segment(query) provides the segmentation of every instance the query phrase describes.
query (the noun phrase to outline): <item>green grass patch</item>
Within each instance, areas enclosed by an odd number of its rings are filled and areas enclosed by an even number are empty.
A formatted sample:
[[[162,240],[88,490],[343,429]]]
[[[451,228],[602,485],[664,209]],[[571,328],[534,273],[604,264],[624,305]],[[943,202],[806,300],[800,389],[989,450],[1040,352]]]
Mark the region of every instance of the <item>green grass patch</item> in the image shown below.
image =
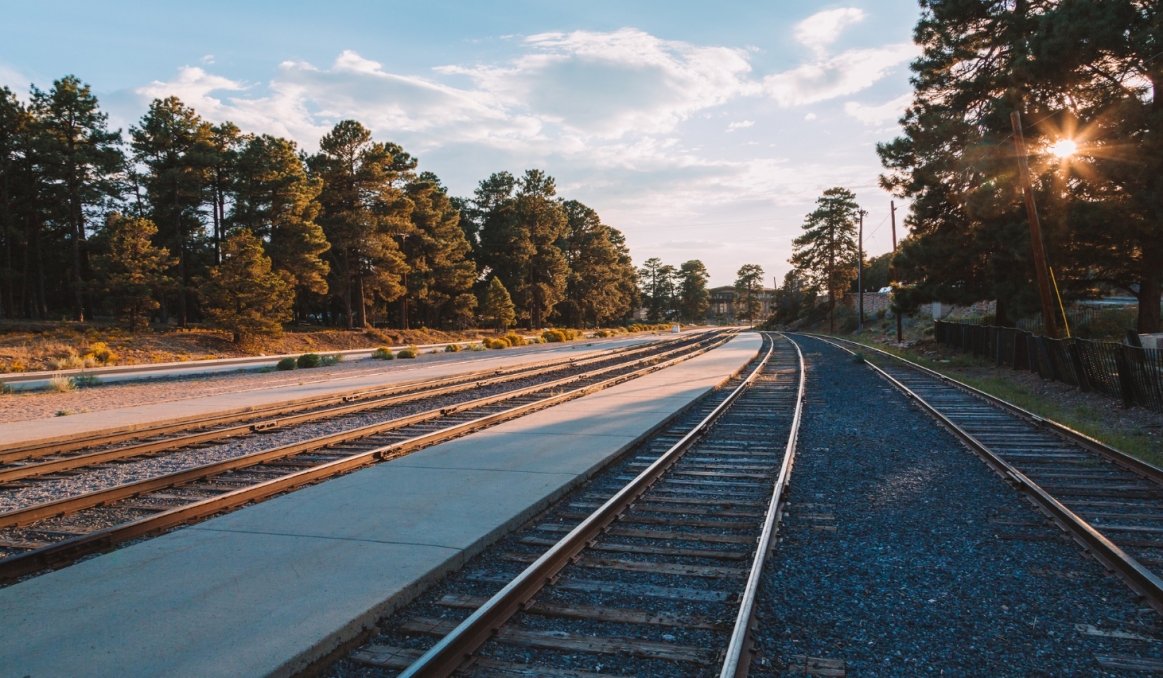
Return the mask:
[[[1066,403],[1047,395],[1035,392],[1026,385],[1008,376],[1004,368],[999,368],[968,355],[956,355],[947,360],[938,360],[893,347],[875,345],[868,342],[857,342],[906,359],[985,392],[1035,414],[1073,429],[1148,463],[1163,467],[1163,445],[1151,438],[1146,431],[1136,428],[1130,430],[1112,425],[1106,413],[1092,405]],[[966,374],[961,371],[967,368],[996,370],[995,374],[984,376]]]

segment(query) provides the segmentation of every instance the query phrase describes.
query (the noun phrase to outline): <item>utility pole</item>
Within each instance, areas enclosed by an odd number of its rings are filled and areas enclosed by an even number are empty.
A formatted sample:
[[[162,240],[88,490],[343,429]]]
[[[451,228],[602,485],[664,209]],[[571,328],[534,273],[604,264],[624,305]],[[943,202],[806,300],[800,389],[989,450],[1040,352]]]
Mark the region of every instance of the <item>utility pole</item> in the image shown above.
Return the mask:
[[[1059,339],[1059,334],[1053,307],[1053,299],[1050,285],[1043,240],[1029,173],[1026,149],[1019,112],[1013,111],[1011,116],[1020,177],[1030,229],[1035,272],[1040,295],[1045,335],[1050,338]]]
[[[864,313],[864,308],[863,297],[864,293],[862,281],[863,259],[862,241],[863,237],[863,224],[864,210],[859,211],[858,262],[858,331],[862,331],[863,327]]]
[[[897,252],[897,243],[895,223],[895,202],[890,200],[890,211],[892,242],[892,248],[894,259],[891,269],[894,286],[894,295],[896,290],[895,285],[898,281],[895,263],[895,256]],[[894,314],[896,321],[896,335],[898,344],[902,343],[902,321],[900,312],[894,308]]]

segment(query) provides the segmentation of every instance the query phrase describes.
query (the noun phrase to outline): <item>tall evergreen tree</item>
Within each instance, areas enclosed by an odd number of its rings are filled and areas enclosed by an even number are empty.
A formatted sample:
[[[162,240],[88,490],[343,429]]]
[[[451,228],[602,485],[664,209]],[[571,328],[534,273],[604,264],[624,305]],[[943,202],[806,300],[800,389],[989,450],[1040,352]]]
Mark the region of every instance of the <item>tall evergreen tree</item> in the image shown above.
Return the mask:
[[[540,327],[553,309],[564,297],[569,266],[557,244],[566,229],[566,215],[559,202],[554,200],[556,189],[554,180],[540,170],[528,170],[522,178],[515,181],[505,173],[495,174],[480,185],[478,207],[484,214],[480,233],[482,262],[504,281],[518,309],[518,317],[528,321],[531,327]]]
[[[856,276],[856,264],[857,254],[856,233],[859,210],[854,194],[843,188],[828,188],[816,202],[817,208],[806,217],[803,227],[804,233],[793,241],[793,255],[790,262],[815,289],[828,294],[830,332],[834,330],[834,309],[837,295],[842,295]]]
[[[668,305],[668,293],[670,282],[670,272],[673,268],[666,265],[656,256],[646,260],[638,272],[638,276],[641,287],[641,293],[646,307],[646,318],[649,322],[656,323],[663,319]]]
[[[558,245],[565,257],[569,270],[567,278],[565,298],[556,309],[570,327],[582,327],[588,322],[596,327],[627,314],[631,309],[632,299],[628,296],[624,282],[628,275],[632,275],[632,266],[615,243],[615,230],[602,223],[596,211],[577,201],[568,200],[561,202],[566,215],[566,229]]]
[[[367,326],[368,305],[377,297],[385,302],[393,302],[405,292],[402,276],[409,270],[397,241],[398,236],[411,230],[410,216],[412,205],[397,182],[403,181],[416,163],[397,146],[373,141],[370,131],[354,120],[339,122],[320,142],[320,152],[308,160],[312,175],[322,181],[320,223],[330,244],[332,291],[337,292],[344,309],[345,322],[348,328]]]
[[[299,300],[304,301],[307,294],[326,295],[329,264],[320,257],[330,248],[322,229],[316,221],[320,210],[318,197],[322,189],[322,180],[308,177],[294,142],[266,135],[249,138],[238,155],[234,179],[231,185],[234,201],[230,215],[230,223],[233,228],[246,228],[263,240],[266,254],[271,258],[274,269],[288,273],[293,281]]]
[[[405,299],[409,297],[417,301],[415,311],[425,318],[427,324],[439,327],[447,319],[463,325],[472,317],[477,301],[471,290],[477,275],[476,266],[468,257],[472,248],[459,224],[460,216],[435,175],[426,172],[407,184],[405,191],[413,206],[411,214],[411,234],[405,242],[404,252],[409,270]]]
[[[208,158],[204,151],[212,128],[200,118],[193,109],[186,106],[175,96],[163,100],[155,99],[137,127],[131,128],[132,146],[137,161],[147,168],[143,178],[152,220],[158,226],[160,242],[177,255],[177,268],[179,325],[186,327],[190,318],[189,297],[196,266],[205,245],[204,229],[199,208],[203,204]]]
[[[484,299],[481,305],[481,315],[485,322],[496,329],[502,331],[516,322],[515,307],[508,292],[499,278],[494,276],[490,281],[486,289]]]
[[[201,151],[206,160],[208,197],[210,201],[213,229],[214,264],[221,263],[221,244],[227,230],[226,219],[227,213],[226,204],[236,178],[236,166],[240,149],[248,140],[248,136],[243,134],[237,126],[228,121],[219,125],[210,126],[209,134],[202,139],[203,147]]]
[[[146,218],[132,218],[113,213],[108,216],[101,235],[107,250],[93,258],[97,278],[96,285],[105,301],[128,326],[129,331],[133,332],[148,322],[149,314],[159,307],[154,293],[167,287],[170,282],[164,272],[175,264],[166,249],[155,247],[151,241],[157,232],[156,226]]]
[[[33,118],[8,87],[0,87],[0,239],[3,245],[0,262],[0,316],[13,318],[18,315],[16,299],[17,281],[23,289],[28,284],[18,270],[16,258],[21,251],[27,251],[26,243],[20,240],[21,225],[27,218],[27,211],[33,207],[33,202],[26,179],[27,175],[21,171],[30,151],[30,137]]]
[[[760,297],[763,291],[763,279],[764,271],[759,265],[751,264],[745,264],[738,270],[736,280],[734,284],[736,295],[736,317],[741,320],[753,323],[760,317],[762,308]]]
[[[46,185],[44,189],[53,193],[50,203],[59,206],[54,216],[65,227],[70,245],[70,276],[74,320],[83,321],[85,317],[84,291],[88,265],[85,247],[88,218],[120,195],[118,176],[124,168],[125,160],[120,148],[120,130],[110,131],[107,124],[107,115],[99,110],[98,102],[88,86],[74,76],[67,76],[54,82],[52,89],[46,92],[33,87],[31,105],[37,120],[37,138]]]
[[[243,343],[259,335],[279,335],[282,331],[282,322],[290,320],[294,295],[292,277],[288,273],[273,270],[271,259],[265,255],[260,240],[247,230],[242,230],[225,240],[222,264],[211,268],[207,279],[201,286],[201,292],[205,300],[206,314],[213,325],[231,331],[235,343]]]
[[[679,301],[678,305],[681,318],[689,322],[696,322],[704,319],[709,308],[709,294],[707,287],[709,275],[705,266],[700,260],[691,260],[681,264],[679,272]]]

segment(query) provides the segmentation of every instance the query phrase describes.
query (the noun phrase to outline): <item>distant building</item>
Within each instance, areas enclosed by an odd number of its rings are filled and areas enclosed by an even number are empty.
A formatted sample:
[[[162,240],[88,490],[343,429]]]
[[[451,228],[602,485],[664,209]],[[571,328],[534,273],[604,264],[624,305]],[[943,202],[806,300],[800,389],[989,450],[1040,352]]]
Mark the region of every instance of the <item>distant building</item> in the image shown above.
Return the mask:
[[[709,304],[708,317],[713,320],[720,318],[733,322],[736,318],[736,303],[737,293],[734,286],[724,286],[709,289]],[[761,304],[761,312],[756,321],[761,321],[765,319],[774,311],[775,303],[775,290],[771,288],[764,288],[759,294],[759,300]]]

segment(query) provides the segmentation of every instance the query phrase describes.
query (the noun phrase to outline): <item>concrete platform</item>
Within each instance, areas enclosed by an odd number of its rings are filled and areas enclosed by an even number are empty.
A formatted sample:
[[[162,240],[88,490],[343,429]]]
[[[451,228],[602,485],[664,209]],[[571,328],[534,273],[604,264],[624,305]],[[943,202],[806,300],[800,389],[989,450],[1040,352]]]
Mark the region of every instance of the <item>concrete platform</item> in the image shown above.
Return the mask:
[[[59,676],[289,676],[360,632],[564,494],[681,409],[744,365],[759,350],[760,338],[747,333],[716,350],[654,374],[499,426],[302,490],[0,590],[0,674],[44,678]]]
[[[327,395],[415,380],[445,377],[456,374],[556,359],[566,354],[581,357],[616,348],[654,341],[671,336],[645,335],[610,340],[499,352],[464,354],[463,360],[424,363],[423,358],[413,363],[383,363],[383,370],[272,388],[242,390],[231,393],[177,400],[148,405],[106,410],[54,418],[0,423],[0,450],[29,444],[69,439],[84,434],[108,433],[131,430],[149,425],[184,421],[213,414],[241,411],[257,407],[293,402]]]

